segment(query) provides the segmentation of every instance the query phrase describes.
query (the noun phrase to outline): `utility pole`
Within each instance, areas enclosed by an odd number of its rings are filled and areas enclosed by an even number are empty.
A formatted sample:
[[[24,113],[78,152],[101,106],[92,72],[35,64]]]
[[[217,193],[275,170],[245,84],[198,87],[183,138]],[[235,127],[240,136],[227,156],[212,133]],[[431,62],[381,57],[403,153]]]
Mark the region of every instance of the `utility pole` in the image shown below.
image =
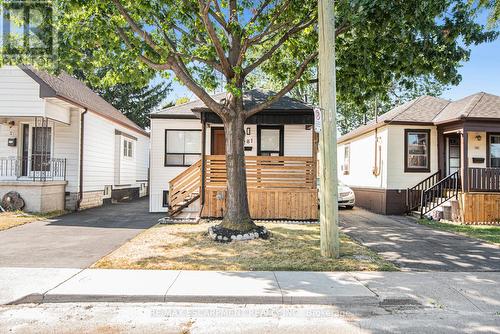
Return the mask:
[[[319,30],[319,100],[322,117],[322,125],[319,137],[320,175],[320,188],[319,192],[320,202],[320,222],[321,256],[334,258],[339,256],[338,206],[337,144],[336,135],[336,83],[335,60],[335,31],[334,8],[334,0],[318,0]]]

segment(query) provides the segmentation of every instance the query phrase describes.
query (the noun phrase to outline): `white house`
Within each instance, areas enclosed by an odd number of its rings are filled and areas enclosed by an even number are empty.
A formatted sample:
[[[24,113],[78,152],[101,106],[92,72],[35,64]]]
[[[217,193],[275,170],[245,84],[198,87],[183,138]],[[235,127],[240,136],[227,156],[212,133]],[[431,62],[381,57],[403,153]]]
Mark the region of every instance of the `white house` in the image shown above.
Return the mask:
[[[220,217],[224,211],[225,175],[225,135],[223,125],[219,117],[198,100],[158,111],[151,114],[151,177],[150,212],[168,212],[172,215],[188,212],[195,216],[212,217]],[[245,144],[250,213],[255,218],[317,219],[316,158],[316,137],[312,129],[313,119],[312,107],[305,103],[288,97],[283,97],[269,108],[247,119],[245,127]],[[259,90],[251,90],[244,93],[244,107],[248,108],[269,98],[272,93]],[[214,100],[219,101],[225,97],[225,93],[213,95]]]
[[[456,101],[451,101],[429,96],[423,96],[397,107],[374,120],[338,138],[338,156],[339,176],[342,182],[350,186],[355,192],[357,205],[385,214],[400,214],[405,212],[414,211],[425,214],[454,198],[460,199],[461,219],[467,222],[483,222],[500,220],[500,97],[485,93],[478,93]]]
[[[69,210],[82,209],[100,205],[105,201],[144,196],[148,193],[149,136],[146,132],[78,80],[64,73],[54,76],[29,66],[11,67],[0,67],[0,201],[6,192],[15,191],[25,200],[25,211],[42,212],[65,209]]]

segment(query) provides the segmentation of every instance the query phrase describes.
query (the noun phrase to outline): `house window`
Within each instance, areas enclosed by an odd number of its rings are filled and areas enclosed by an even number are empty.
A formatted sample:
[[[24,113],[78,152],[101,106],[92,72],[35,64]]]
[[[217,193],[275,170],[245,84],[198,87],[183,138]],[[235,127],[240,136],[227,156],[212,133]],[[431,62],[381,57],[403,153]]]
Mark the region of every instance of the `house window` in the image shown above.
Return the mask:
[[[490,135],[489,138],[489,161],[490,167],[500,168],[500,134],[496,134],[494,135]]]
[[[405,172],[430,172],[430,130],[415,130],[405,129]]]
[[[164,190],[162,193],[162,207],[168,207],[168,203],[169,191]]]
[[[201,158],[201,130],[165,130],[165,166],[190,166]]]
[[[257,133],[257,142],[258,150],[257,154],[260,156],[284,156],[283,151],[284,133],[283,126],[258,126]]]
[[[126,139],[122,142],[124,143],[123,148],[123,155],[124,157],[128,157],[132,158],[133,156],[133,142],[129,140]]]
[[[350,171],[350,145],[348,144],[344,146],[344,155],[343,174],[345,175],[349,175]]]

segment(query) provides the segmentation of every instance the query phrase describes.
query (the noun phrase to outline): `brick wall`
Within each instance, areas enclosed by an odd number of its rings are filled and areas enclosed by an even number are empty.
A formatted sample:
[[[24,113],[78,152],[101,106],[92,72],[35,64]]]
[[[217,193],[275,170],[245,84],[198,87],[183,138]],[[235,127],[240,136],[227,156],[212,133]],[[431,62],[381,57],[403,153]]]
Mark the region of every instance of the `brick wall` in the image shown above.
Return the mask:
[[[101,206],[103,203],[103,191],[93,191],[91,192],[84,192],[82,196],[82,200],[80,204],[80,210]]]

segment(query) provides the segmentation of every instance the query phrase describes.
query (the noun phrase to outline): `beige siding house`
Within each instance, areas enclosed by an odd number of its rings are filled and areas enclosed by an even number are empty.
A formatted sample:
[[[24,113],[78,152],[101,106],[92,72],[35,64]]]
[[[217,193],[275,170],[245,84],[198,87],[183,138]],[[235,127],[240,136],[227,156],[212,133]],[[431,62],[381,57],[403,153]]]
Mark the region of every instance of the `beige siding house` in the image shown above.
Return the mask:
[[[216,114],[207,109],[201,101],[197,100],[162,110],[151,114],[151,179],[150,212],[169,212],[170,216],[193,217],[219,217],[223,215],[226,186],[225,173],[225,135],[222,122]],[[254,218],[295,219],[300,220],[317,219],[317,207],[315,135],[312,129],[313,119],[312,107],[307,104],[288,97],[284,97],[269,108],[247,119],[245,126],[245,150],[247,162],[247,179],[249,187],[249,201],[251,214]],[[244,94],[244,103],[247,108],[260,101],[265,101],[272,93],[259,90],[251,90]],[[212,96],[218,101],[224,98],[225,93]]]
[[[416,210],[423,215],[447,205],[455,198],[461,209],[461,219],[471,221],[495,221],[500,218],[500,97],[485,93],[478,93],[456,101],[449,101],[435,97],[423,96],[395,108],[387,113],[339,138],[338,145],[339,176],[341,181],[352,187],[355,192],[358,205],[383,214],[399,214]],[[487,206],[475,216],[471,214],[479,210],[472,209],[472,205]]]
[[[25,201],[25,211],[44,212],[66,209],[70,210],[81,209],[100,205],[107,200],[146,195],[148,186],[149,150],[149,135],[81,82],[63,73],[57,77],[30,67],[0,67],[0,199],[10,191],[17,191]]]

